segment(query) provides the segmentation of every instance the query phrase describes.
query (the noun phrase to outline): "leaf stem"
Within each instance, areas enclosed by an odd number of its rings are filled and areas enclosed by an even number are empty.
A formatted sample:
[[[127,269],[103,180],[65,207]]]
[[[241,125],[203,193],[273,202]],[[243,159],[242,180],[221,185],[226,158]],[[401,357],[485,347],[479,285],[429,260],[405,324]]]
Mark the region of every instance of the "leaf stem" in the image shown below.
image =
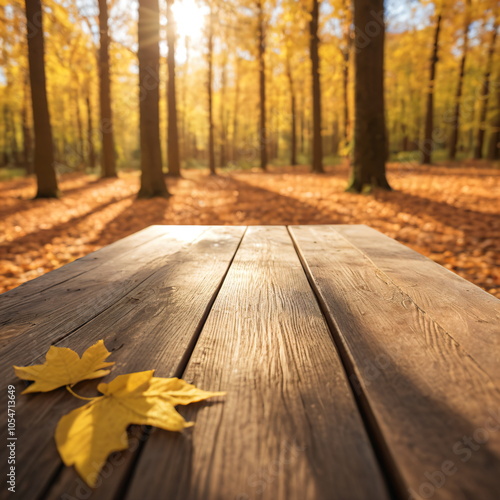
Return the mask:
[[[103,396],[89,397],[84,397],[79,395],[73,391],[69,385],[67,385],[66,388],[73,396],[81,400],[90,401],[97,400],[95,399],[99,399]]]

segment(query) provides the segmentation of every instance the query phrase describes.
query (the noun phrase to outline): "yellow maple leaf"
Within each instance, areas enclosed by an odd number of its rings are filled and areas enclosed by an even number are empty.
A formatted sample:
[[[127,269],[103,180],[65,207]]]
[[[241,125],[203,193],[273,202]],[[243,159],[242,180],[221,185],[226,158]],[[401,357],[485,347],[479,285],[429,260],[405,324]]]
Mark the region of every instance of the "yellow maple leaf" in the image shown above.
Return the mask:
[[[73,349],[51,346],[46,355],[46,359],[43,364],[24,367],[14,366],[15,374],[21,379],[34,381],[34,383],[27,387],[21,394],[37,392],[47,392],[66,385],[71,386],[83,380],[99,378],[109,374],[110,370],[104,369],[115,363],[103,361],[111,354],[104,345],[103,340],[99,340],[97,343],[87,349],[81,358]]]
[[[198,389],[194,386],[176,378],[161,378],[153,377],[154,370],[117,376],[110,384],[100,383],[98,389],[103,395],[62,417],[58,424],[55,435],[57,448],[66,466],[74,465],[80,475],[89,486],[94,487],[97,481],[99,473],[110,453],[128,448],[127,428],[130,424],[149,425],[172,431],[180,431],[194,424],[185,420],[173,407],[180,404],[184,405],[225,394],[221,392],[209,392]]]

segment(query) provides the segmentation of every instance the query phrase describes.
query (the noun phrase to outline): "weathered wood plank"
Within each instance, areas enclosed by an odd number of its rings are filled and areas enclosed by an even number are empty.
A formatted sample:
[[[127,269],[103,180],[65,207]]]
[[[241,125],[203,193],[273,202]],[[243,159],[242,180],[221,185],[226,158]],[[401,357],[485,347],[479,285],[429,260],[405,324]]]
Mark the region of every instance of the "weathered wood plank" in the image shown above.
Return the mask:
[[[500,300],[422,255],[367,226],[341,225],[334,228],[364,253],[389,277],[391,281],[405,293],[455,340],[465,349],[500,388]]]
[[[0,312],[0,358],[2,362],[0,369],[0,378],[5,379],[11,371],[11,364],[32,364],[44,354],[52,344],[100,314],[126,294],[131,291],[161,267],[169,257],[195,241],[208,231],[207,227],[186,226],[182,227],[164,227],[155,226],[141,235],[142,245],[129,247],[130,239],[123,244],[115,244],[70,265],[62,267],[59,272],[49,273],[46,279],[54,284],[41,294],[37,293],[40,280],[33,280],[34,294],[29,294],[30,284],[26,284],[23,292],[24,300],[7,303],[7,307]],[[5,296],[8,300],[8,293],[0,296],[0,304]],[[152,240],[147,239],[148,234],[156,235]],[[63,269],[70,266],[68,273]],[[53,273],[58,276],[49,279]]]
[[[219,227],[207,230],[189,245],[180,245],[176,253],[166,254],[156,263],[149,276],[121,296],[117,301],[98,316],[83,325],[56,345],[69,347],[80,353],[99,339],[104,339],[106,345],[113,353],[112,359],[117,362],[107,381],[120,374],[156,368],[158,376],[172,376],[182,371],[206,316],[244,233],[244,227]],[[81,404],[62,389],[50,393],[19,396],[24,384],[13,379],[13,373],[9,369],[6,383],[14,383],[17,389],[17,493],[20,498],[38,498],[56,477],[56,482],[51,493],[60,499],[63,494],[68,498],[81,498],[82,485],[72,469],[65,469],[59,474],[60,461],[53,440],[54,431],[59,417]],[[105,498],[112,498],[133,463],[135,453],[124,453],[111,478],[101,488]],[[77,391],[83,394],[94,394],[97,380],[78,384]],[[131,257],[137,266],[141,256],[134,253]],[[47,316],[41,326],[53,321]],[[168,242],[162,242],[163,247],[170,248]],[[3,475],[6,463],[0,466]],[[149,252],[149,245],[142,251]]]
[[[452,333],[443,329],[430,314],[407,293],[398,286],[362,252],[335,230],[335,226],[291,227],[291,232],[306,270],[329,322],[364,413],[401,498],[432,498],[438,500],[497,500],[500,489],[500,394],[491,377]],[[446,282],[442,283],[442,294],[447,293]]]
[[[248,230],[206,322],[184,376],[202,388],[227,391],[227,396],[220,402],[191,406],[180,411],[196,423],[192,431],[181,435],[155,430],[143,449],[126,499],[153,498],[160,492],[170,499],[210,500],[243,499],[301,500],[306,499],[388,499],[387,493],[345,375],[330,334],[285,227],[253,227]]]

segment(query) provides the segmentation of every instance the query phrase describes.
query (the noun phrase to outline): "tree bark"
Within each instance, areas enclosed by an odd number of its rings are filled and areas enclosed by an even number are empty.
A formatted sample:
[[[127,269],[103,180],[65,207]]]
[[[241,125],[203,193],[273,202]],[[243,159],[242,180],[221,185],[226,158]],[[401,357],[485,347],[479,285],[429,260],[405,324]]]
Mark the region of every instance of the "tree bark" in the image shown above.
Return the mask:
[[[215,159],[214,129],[213,116],[213,90],[212,86],[213,82],[213,55],[214,17],[213,6],[210,5],[209,23],[208,30],[208,66],[207,85],[208,103],[209,147],[209,168],[211,176],[216,174]]]
[[[80,103],[79,92],[77,88],[74,96],[75,104],[75,112],[77,125],[78,139],[78,154],[80,158],[80,163],[79,168],[83,168],[85,171],[85,163],[84,159],[85,155],[85,148],[84,139],[83,126],[80,107]]]
[[[490,89],[490,78],[491,74],[496,42],[498,27],[495,23],[488,51],[488,56],[486,68],[484,76],[483,85],[481,90],[479,123],[474,149],[474,158],[478,159],[482,158],[486,124],[487,113]]]
[[[108,178],[117,176],[116,169],[116,155],[114,142],[113,121],[111,103],[111,87],[110,78],[109,47],[110,41],[108,29],[108,13],[107,0],[98,0],[99,8],[99,24],[100,36],[99,59],[99,78],[100,84],[99,88],[100,106],[100,129],[102,137],[102,150],[101,157],[102,177]]]
[[[386,178],[386,163],[388,150],[385,117],[384,92],[384,44],[385,34],[383,0],[354,0],[355,51],[355,113],[354,136],[354,151],[351,169],[351,177],[347,190],[354,192],[365,192],[377,188],[391,190],[390,186]],[[370,29],[370,36],[366,35],[368,25]]]
[[[265,52],[266,48],[264,10],[263,0],[257,0],[257,11],[258,25],[257,29],[258,49],[259,81],[259,106],[260,110],[259,123],[259,131],[258,135],[260,158],[260,167],[263,171],[267,170],[268,157],[267,152],[266,110],[266,103]]]
[[[292,70],[291,65],[290,55],[287,50],[286,66],[287,64],[287,75],[289,83],[290,97],[291,123],[291,145],[290,158],[291,166],[297,165],[297,139],[296,108],[296,101],[295,88]]]
[[[422,153],[421,164],[430,164],[432,159],[433,140],[432,136],[433,132],[434,94],[435,88],[436,68],[438,60],[439,43],[439,39],[442,17],[442,13],[439,12],[436,20],[432,53],[430,60],[429,80],[427,92],[426,115],[425,124],[424,140],[421,149]]]
[[[324,173],[323,164],[322,137],[321,108],[320,71],[319,70],[320,63],[319,56],[319,38],[318,34],[319,20],[319,0],[313,0],[311,13],[310,30],[310,54],[312,75],[313,124],[312,170],[312,172],[319,173]]]
[[[32,151],[32,137],[28,119],[28,99],[29,99],[27,86],[27,82],[25,82],[24,89],[24,95],[22,108],[21,112],[22,124],[23,146],[23,161],[27,176],[33,174]]]
[[[462,94],[463,82],[466,61],[468,52],[469,30],[471,21],[470,16],[471,0],[466,0],[465,9],[465,22],[464,29],[463,48],[458,77],[455,106],[452,123],[452,128],[449,149],[449,159],[453,161],[456,157],[458,138],[459,137],[460,115],[460,110]]]
[[[305,94],[302,90],[300,101],[300,134],[299,138],[300,148],[299,150],[302,156],[306,153],[305,136],[306,132],[305,115]]]
[[[93,139],[93,129],[92,110],[89,93],[86,97],[87,121],[87,161],[89,166],[93,169],[95,168],[96,160],[95,149]]]
[[[28,31],[27,35],[28,43],[28,57],[35,140],[34,161],[34,168],[37,179],[37,191],[36,198],[53,198],[58,197],[59,193],[54,162],[54,148],[47,97],[44,58],[44,41],[42,17],[42,8],[40,0],[25,0]]]
[[[490,160],[496,160],[500,159],[500,84],[497,84],[496,103],[496,113],[492,123],[493,129],[489,139],[488,149],[488,153],[487,158]]]
[[[349,118],[349,97],[348,93],[349,71],[349,52],[344,53],[343,81],[343,87],[344,109],[344,114],[343,118],[344,126],[344,141],[346,145],[349,143],[349,125],[350,127]]]
[[[236,72],[235,74],[236,84],[234,100],[234,110],[233,121],[231,157],[232,162],[235,163],[238,159],[238,153],[237,149],[238,145],[238,116],[239,110],[240,78],[240,60],[237,55],[236,62]]]
[[[158,0],[139,0],[138,34],[139,80],[140,100],[140,133],[141,155],[141,184],[138,197],[149,198],[157,196],[165,197],[169,196],[163,173],[160,139],[159,116],[159,61],[160,57],[159,46],[159,28],[160,30]]]
[[[223,61],[221,61],[222,69],[221,73],[220,90],[219,113],[220,128],[219,133],[219,164],[221,168],[225,167],[227,164],[227,125],[225,104],[226,102],[226,77],[227,55],[227,47],[223,49],[224,53]]]
[[[6,128],[10,131],[10,144],[9,144],[12,157],[12,161],[13,165],[18,166],[22,163],[20,161],[19,150],[17,141],[16,124],[14,118],[14,114],[12,110],[7,107],[7,112],[6,116],[5,123]]]
[[[167,100],[168,114],[168,133],[167,148],[168,170],[168,176],[181,177],[180,166],[179,141],[176,91],[176,71],[175,52],[176,30],[175,22],[172,10],[173,0],[167,0],[167,36],[168,54],[167,58],[168,74]]]
[[[185,42],[186,60],[184,64],[184,70],[182,90],[182,119],[181,123],[182,143],[182,156],[185,161],[189,160],[190,155],[190,151],[188,119],[188,101],[189,69],[190,52],[189,37],[185,37]]]
[[[343,59],[342,80],[344,106],[343,111],[343,136],[344,146],[348,146],[350,139],[350,124],[349,93],[349,71],[352,42],[351,33],[352,35],[350,8],[350,4],[347,0],[343,0],[342,5],[342,16],[341,20],[343,27],[343,45],[341,49]]]

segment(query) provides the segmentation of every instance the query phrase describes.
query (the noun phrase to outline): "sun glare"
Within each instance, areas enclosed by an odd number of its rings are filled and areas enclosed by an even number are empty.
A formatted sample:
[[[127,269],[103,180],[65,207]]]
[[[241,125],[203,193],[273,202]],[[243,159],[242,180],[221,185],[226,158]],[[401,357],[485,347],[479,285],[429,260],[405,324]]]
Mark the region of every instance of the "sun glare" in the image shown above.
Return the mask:
[[[174,16],[177,24],[177,34],[183,38],[188,37],[193,40],[196,40],[201,38],[206,16],[206,13],[204,8],[197,4],[196,0],[178,0],[174,2],[173,9]]]

